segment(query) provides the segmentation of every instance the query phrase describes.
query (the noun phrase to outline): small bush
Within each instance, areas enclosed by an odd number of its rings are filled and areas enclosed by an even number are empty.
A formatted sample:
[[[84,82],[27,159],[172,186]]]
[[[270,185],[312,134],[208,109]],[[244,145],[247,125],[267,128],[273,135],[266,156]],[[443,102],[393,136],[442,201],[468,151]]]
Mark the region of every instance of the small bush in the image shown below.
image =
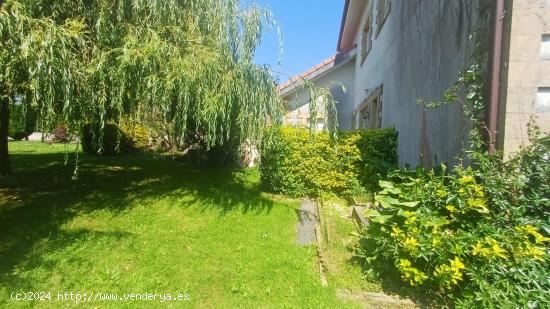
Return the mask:
[[[548,158],[550,151],[550,137],[538,140],[509,161],[504,161],[499,157],[473,152],[471,156],[476,169],[457,167],[448,174],[444,166],[439,173],[419,168],[413,171],[403,170],[390,173],[389,181],[381,181],[382,191],[375,196],[376,208],[366,211],[370,224],[360,235],[360,245],[355,252],[367,263],[370,274],[379,278],[400,277],[404,284],[417,288],[418,292],[453,302],[455,307],[470,308],[502,307],[507,308],[541,308],[550,303],[550,283],[549,279],[550,261],[550,162]]]
[[[134,147],[140,149],[146,150],[152,147],[150,142],[151,136],[148,129],[140,125],[136,125],[124,124],[120,126],[121,132],[129,139]]]
[[[316,196],[321,193],[345,194],[351,192],[356,192],[361,185],[367,185],[369,190],[374,190],[372,182],[377,182],[379,173],[384,173],[386,167],[395,165],[397,160],[397,135],[394,129],[368,130],[340,133],[340,137],[335,143],[326,132],[320,132],[311,137],[309,130],[303,128],[285,127],[274,127],[267,130],[261,149],[260,171],[264,187],[270,191],[291,196]],[[385,164],[375,164],[383,161]]]
[[[52,132],[52,141],[56,143],[65,143],[69,142],[70,137],[69,137],[67,125],[63,124],[59,124]]]
[[[396,168],[398,160],[397,147],[398,133],[393,129],[388,129],[366,130],[365,129],[342,133],[342,140],[351,139],[351,142],[359,149],[360,155],[358,177],[360,184],[369,189],[372,193],[378,189],[378,181],[387,174],[388,171]]]
[[[91,154],[109,155],[113,155],[130,151],[132,148],[132,143],[122,132],[117,125],[108,123],[101,130],[101,125],[97,123],[88,123],[82,127],[82,136],[81,143],[84,151]]]

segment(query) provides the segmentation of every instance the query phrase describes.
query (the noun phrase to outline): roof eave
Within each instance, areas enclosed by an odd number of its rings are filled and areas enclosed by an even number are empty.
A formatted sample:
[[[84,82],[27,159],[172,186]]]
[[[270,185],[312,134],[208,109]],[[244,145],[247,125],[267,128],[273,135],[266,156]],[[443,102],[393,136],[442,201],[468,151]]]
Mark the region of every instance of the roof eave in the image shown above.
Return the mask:
[[[342,16],[341,24],[337,46],[337,52],[339,52],[342,50],[341,45],[343,35],[348,13],[349,8],[350,0],[346,0]]]
[[[315,71],[307,75],[303,73],[291,79],[290,83],[284,87],[279,89],[280,95],[284,98],[291,94],[298,89],[301,84],[301,79],[303,78],[309,81],[314,81],[319,78],[339,67],[349,62],[355,58],[356,54],[356,50],[355,48],[346,52],[342,52],[335,55],[331,65],[331,67],[323,69],[322,67]]]
[[[355,44],[355,38],[359,25],[361,21],[365,6],[368,6],[370,1],[368,0],[346,0],[343,13],[337,49],[338,52],[348,50],[352,48]]]

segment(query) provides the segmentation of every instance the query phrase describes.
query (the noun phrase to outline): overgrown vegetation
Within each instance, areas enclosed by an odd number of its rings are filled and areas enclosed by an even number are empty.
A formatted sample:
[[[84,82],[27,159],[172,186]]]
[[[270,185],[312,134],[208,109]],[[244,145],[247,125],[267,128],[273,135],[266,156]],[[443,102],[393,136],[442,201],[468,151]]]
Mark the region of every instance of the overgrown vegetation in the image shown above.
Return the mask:
[[[405,283],[423,290],[427,289],[445,299],[450,298],[459,307],[522,306],[539,307],[550,302],[550,284],[548,280],[550,237],[550,164],[546,156],[550,151],[550,138],[539,139],[508,162],[503,162],[497,158],[485,156],[476,161],[477,169],[457,167],[448,173],[443,166],[440,174],[420,168],[414,171],[397,171],[390,173],[389,181],[380,181],[383,190],[375,196],[379,206],[366,212],[371,222],[369,226],[362,234],[361,245],[358,252],[371,267],[370,274],[384,276],[396,271]]]
[[[290,127],[273,127],[268,130],[261,149],[261,158],[260,171],[264,187],[270,191],[291,196],[318,196],[323,193],[342,195],[362,194],[366,190],[372,192],[376,190],[379,177],[384,175],[389,167],[393,167],[397,162],[397,133],[392,129],[368,130],[360,130],[352,132],[340,132],[337,140],[332,139],[328,133],[324,132],[313,133],[306,128]]]
[[[550,283],[549,279],[550,259],[550,160],[550,137],[541,135],[532,123],[530,127],[531,144],[505,162],[501,155],[489,155],[485,150],[483,135],[484,125],[480,118],[483,113],[483,89],[478,66],[474,66],[462,75],[457,86],[453,87],[445,96],[447,103],[455,102],[459,97],[457,91],[464,91],[466,116],[472,120],[471,146],[467,152],[471,167],[456,166],[449,171],[443,166],[437,170],[398,170],[390,173],[388,180],[379,182],[383,190],[375,196],[376,207],[367,211],[370,224],[361,234],[357,254],[368,264],[368,274],[380,278],[398,277],[416,292],[446,305],[465,308],[484,307],[543,307],[550,302]]]

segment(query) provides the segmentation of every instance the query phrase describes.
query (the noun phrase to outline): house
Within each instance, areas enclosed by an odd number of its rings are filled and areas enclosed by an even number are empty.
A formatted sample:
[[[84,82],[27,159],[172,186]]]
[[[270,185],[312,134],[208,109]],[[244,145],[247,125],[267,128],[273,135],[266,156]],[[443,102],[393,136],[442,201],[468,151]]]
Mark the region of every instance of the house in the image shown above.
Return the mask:
[[[333,98],[338,102],[337,107],[337,112],[339,125],[339,129],[344,130],[352,129],[351,118],[346,116],[352,114],[353,103],[355,60],[356,49],[353,47],[346,51],[340,52],[301,74],[292,78],[278,87],[279,92],[285,101],[288,112],[282,122],[288,125],[308,126],[310,122],[310,101],[308,88],[302,87],[302,79],[306,79],[314,83],[316,86],[330,89]],[[318,106],[318,129],[324,129],[324,123],[326,114],[320,103]],[[320,102],[323,98],[317,98]]]
[[[527,142],[527,124],[533,114],[538,117],[538,123],[544,132],[550,132],[550,0],[444,0],[438,1],[416,0],[346,0],[337,47],[337,54],[303,74],[280,86],[280,91],[288,106],[285,123],[298,124],[307,120],[309,96],[306,90],[297,86],[297,81],[304,77],[320,87],[329,86],[338,103],[338,119],[340,129],[394,127],[399,133],[399,165],[431,167],[443,162],[454,164],[466,141],[469,123],[464,119],[461,104],[446,105],[434,110],[426,109],[418,100],[440,100],[444,92],[457,81],[459,74],[479,59],[487,59],[488,66],[486,71],[488,140],[492,149],[499,149],[509,154],[518,150],[521,144]],[[346,86],[345,92],[330,85],[338,82]]]

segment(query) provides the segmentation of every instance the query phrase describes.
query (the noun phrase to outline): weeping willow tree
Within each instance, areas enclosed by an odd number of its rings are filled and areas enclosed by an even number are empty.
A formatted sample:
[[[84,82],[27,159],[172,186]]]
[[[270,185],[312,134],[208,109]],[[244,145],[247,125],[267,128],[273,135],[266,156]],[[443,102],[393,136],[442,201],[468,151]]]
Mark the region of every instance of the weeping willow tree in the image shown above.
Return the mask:
[[[8,154],[8,134],[11,105],[16,104],[22,104],[22,117],[25,117],[26,112],[32,105],[40,106],[41,114],[58,114],[68,105],[73,104],[72,92],[78,82],[72,68],[79,67],[74,56],[79,48],[83,46],[83,33],[85,26],[79,19],[66,19],[63,24],[56,24],[53,20],[46,18],[34,18],[24,12],[24,7],[18,2],[6,1],[0,5],[0,158],[0,175],[5,175],[11,172]]]
[[[1,113],[2,117],[0,135],[3,145],[0,149],[0,174],[7,174],[9,170],[6,136],[3,129],[8,123],[4,120],[16,96],[25,96],[23,102],[38,111],[42,130],[51,130],[60,120],[76,131],[86,122],[99,122],[103,127],[106,123],[129,119],[139,122],[160,121],[172,123],[172,137],[183,141],[192,134],[201,134],[208,146],[220,145],[230,141],[258,140],[268,122],[281,120],[282,106],[270,68],[253,64],[254,53],[262,37],[263,32],[273,24],[269,12],[257,6],[244,8],[237,0],[35,0],[22,1],[6,0],[0,9],[0,64],[3,69],[0,78]]]

